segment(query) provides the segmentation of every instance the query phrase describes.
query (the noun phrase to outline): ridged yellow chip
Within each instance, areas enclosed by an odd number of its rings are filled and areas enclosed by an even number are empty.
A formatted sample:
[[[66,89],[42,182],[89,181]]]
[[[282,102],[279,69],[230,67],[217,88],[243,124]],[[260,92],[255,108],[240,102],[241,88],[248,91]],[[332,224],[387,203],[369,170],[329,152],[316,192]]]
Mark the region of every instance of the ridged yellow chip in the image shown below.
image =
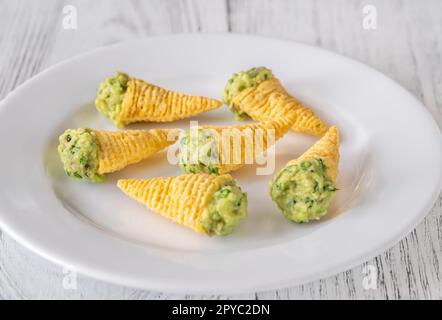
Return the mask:
[[[251,124],[228,126],[202,126],[203,129],[211,129],[211,133],[215,135],[219,156],[218,174],[224,174],[239,169],[244,165],[254,163],[257,157],[265,151],[286,133],[290,128],[294,119],[289,116],[279,121],[264,121]]]
[[[127,86],[127,90],[124,96],[120,113],[116,116],[115,121],[118,123],[127,124],[135,122],[168,122],[186,118],[220,107],[223,103],[215,99],[199,96],[193,96],[165,89],[138,79],[130,77]]]
[[[178,137],[178,131],[175,129],[153,129],[151,130],[138,130],[116,131],[112,131],[92,130],[97,138],[99,148],[98,155],[98,174],[104,174],[120,170],[130,164],[136,163],[149,157],[168,146],[174,143]]]
[[[117,186],[125,193],[132,198],[143,204],[155,212],[175,222],[190,228],[199,233],[206,234],[200,220],[206,207],[212,198],[212,195],[224,185],[232,180],[231,175],[221,175],[217,176],[206,174],[189,174],[175,177],[163,177],[139,180],[135,179],[123,179],[118,181]]]
[[[274,78],[264,81],[257,85],[246,89],[233,98],[232,102],[232,106],[245,112],[253,119],[258,121],[283,119],[287,114],[296,113],[296,119],[291,127],[294,131],[311,134],[317,136],[322,136],[327,130],[327,125],[307,107],[290,95],[284,88],[278,79]]]
[[[336,183],[337,178],[338,174],[339,160],[340,157],[339,152],[339,131],[336,126],[332,126],[321,139],[317,141],[314,145],[298,158],[287,163],[287,166],[291,165],[295,165],[307,160],[322,159],[327,169],[327,174],[330,179]]]

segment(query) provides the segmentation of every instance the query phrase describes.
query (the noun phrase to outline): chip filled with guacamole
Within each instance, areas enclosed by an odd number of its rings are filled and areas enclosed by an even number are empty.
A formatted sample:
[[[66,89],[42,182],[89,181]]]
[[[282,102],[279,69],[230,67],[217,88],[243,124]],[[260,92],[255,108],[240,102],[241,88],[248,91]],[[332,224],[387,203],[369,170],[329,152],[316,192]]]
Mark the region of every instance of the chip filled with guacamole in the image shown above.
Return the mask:
[[[148,158],[157,152],[174,143],[178,136],[178,130],[172,129],[135,130],[119,131],[111,131],[97,130],[86,128],[79,128],[77,129],[67,129],[59,138],[58,152],[65,171],[68,176],[72,178],[89,180],[93,182],[102,182],[105,178],[105,174],[123,169],[126,166]]]
[[[270,195],[273,200],[286,218],[297,223],[305,223],[314,220],[318,220],[326,214],[333,198],[337,190],[336,183],[338,171],[339,155],[339,135],[337,127],[331,127],[321,140],[320,140],[299,158],[290,162],[280,171],[279,171],[270,184]]]
[[[165,89],[142,80],[132,77],[125,73],[119,72],[114,76],[107,78],[100,83],[95,102],[97,110],[113,122],[117,127],[121,128],[128,124],[136,122],[168,122],[187,118],[219,107],[223,104],[218,100],[201,96],[193,96]]]
[[[169,177],[162,177],[146,179],[123,179],[118,181],[118,187],[130,197],[140,202],[150,209],[175,222],[190,228],[199,233],[209,235],[224,236],[232,233],[247,216],[247,194],[241,190],[234,179],[229,175],[213,175],[200,173]]]
[[[292,130],[321,137],[327,130],[327,124],[307,106],[288,93],[280,81],[275,76],[271,70],[265,67],[255,67],[242,71],[233,74],[225,86],[223,94],[223,99],[225,103],[234,114],[236,119],[243,120],[248,116],[254,120],[259,121],[264,121],[269,120],[276,121],[281,120],[287,117],[295,117],[296,119],[292,126]]]
[[[270,69],[263,67],[255,67],[250,69],[233,74],[231,78],[228,80],[226,85],[222,96],[223,100],[235,115],[238,120],[243,120],[247,117],[247,113],[236,107],[232,103],[233,98],[234,98],[246,89],[255,86],[264,81],[275,77]]]
[[[222,174],[237,170],[244,165],[256,163],[256,158],[262,154],[288,131],[289,131],[294,118],[288,117],[281,121],[264,121],[256,123],[227,126],[207,126],[195,127],[183,133],[179,140],[179,164],[184,173],[199,173]]]

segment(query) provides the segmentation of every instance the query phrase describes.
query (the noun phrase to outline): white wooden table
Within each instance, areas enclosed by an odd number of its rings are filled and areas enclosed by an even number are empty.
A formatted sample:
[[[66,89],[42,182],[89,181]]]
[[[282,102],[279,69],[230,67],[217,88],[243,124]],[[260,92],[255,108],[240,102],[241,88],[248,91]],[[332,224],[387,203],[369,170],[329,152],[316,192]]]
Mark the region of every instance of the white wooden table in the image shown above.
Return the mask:
[[[442,0],[415,1],[409,0],[297,0],[293,1],[227,0],[182,0],[128,1],[114,0],[88,1],[84,0],[56,1],[14,1],[0,0],[0,99],[27,79],[55,63],[91,49],[129,39],[157,34],[193,32],[228,32],[250,33],[290,39],[326,48],[363,62],[381,71],[407,88],[423,102],[442,127]],[[328,278],[292,288],[233,296],[198,296],[144,291],[110,284],[78,275],[76,289],[67,289],[63,284],[66,278],[62,267],[53,264],[31,252],[0,231],[0,299],[15,298],[28,298],[167,299],[171,298],[318,299],[428,298],[442,299],[442,201],[440,197],[434,207],[423,222],[408,236],[388,251],[360,266]],[[63,7],[72,4],[78,11],[78,29],[63,29]],[[367,29],[363,27],[365,5],[373,5],[377,13],[377,29]],[[377,289],[370,289],[364,286],[364,270],[378,270]]]

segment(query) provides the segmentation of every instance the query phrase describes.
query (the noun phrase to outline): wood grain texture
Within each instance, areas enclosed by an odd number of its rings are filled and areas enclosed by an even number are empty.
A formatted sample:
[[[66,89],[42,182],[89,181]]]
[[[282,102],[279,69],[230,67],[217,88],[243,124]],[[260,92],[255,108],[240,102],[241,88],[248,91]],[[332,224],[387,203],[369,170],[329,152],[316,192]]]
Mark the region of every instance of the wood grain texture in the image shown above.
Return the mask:
[[[438,0],[417,1],[407,0],[357,0],[284,0],[278,1],[256,0],[193,0],[175,0],[127,1],[113,0],[87,1],[83,0],[61,1],[8,1],[2,0],[0,14],[0,98],[4,97],[17,86],[44,69],[62,60],[91,49],[129,39],[156,34],[191,32],[235,32],[257,34],[289,39],[326,48],[368,64],[401,84],[421,100],[442,128],[442,63],[442,2]],[[103,299],[172,299],[176,298],[231,299],[239,298],[252,299],[442,299],[442,200],[440,196],[434,207],[421,224],[402,241],[386,252],[362,265],[328,278],[292,288],[233,296],[216,296],[178,295],[140,290],[110,284],[79,275],[76,291],[63,289],[63,269],[30,252],[0,231],[0,299],[56,298]],[[78,30],[64,30],[62,26],[62,7],[67,4],[74,5],[78,10]],[[365,30],[362,26],[362,8],[369,3],[377,8],[378,21],[377,30]],[[375,266],[378,271],[378,289],[364,290],[362,268],[367,265]]]

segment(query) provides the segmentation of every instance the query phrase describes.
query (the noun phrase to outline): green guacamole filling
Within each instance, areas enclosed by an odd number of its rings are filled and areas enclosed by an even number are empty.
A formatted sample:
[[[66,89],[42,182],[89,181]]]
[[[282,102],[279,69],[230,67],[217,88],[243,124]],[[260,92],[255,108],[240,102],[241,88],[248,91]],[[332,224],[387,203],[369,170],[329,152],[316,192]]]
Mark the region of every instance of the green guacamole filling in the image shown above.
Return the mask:
[[[315,160],[304,161],[296,165],[291,165],[286,167],[280,171],[270,185],[270,194],[272,198],[277,204],[286,218],[295,222],[300,223],[308,222],[312,220],[318,220],[326,214],[332,198],[337,189],[332,181],[326,177],[326,167],[321,159],[313,159]]]
[[[214,193],[210,202],[204,212],[201,218],[201,222],[206,232],[211,235],[219,235],[217,236],[227,235],[231,233],[247,215],[247,194],[242,192],[233,180],[231,183],[222,187]]]
[[[102,182],[106,176],[97,173],[98,167],[98,151],[99,149],[97,139],[94,133],[89,129],[67,129],[59,138],[58,152],[66,173],[70,177],[80,179],[89,179],[94,182]]]
[[[127,83],[129,78],[127,74],[119,72],[114,76],[106,79],[100,83],[97,94],[95,102],[97,109],[108,118],[114,122],[118,127],[123,127],[125,124],[117,120],[118,115],[121,111],[123,99],[127,89]]]
[[[227,83],[224,89],[223,95],[223,99],[225,103],[229,106],[230,110],[235,114],[235,118],[239,120],[243,120],[246,118],[247,114],[241,110],[232,105],[232,100],[241,92],[250,87],[252,87],[266,80],[273,78],[274,76],[271,70],[267,68],[263,67],[255,67],[250,69],[236,73],[234,73]]]
[[[179,148],[179,164],[184,173],[201,173],[218,174],[219,156],[216,142],[214,134],[208,129],[199,128],[197,129],[190,129],[180,137]]]

